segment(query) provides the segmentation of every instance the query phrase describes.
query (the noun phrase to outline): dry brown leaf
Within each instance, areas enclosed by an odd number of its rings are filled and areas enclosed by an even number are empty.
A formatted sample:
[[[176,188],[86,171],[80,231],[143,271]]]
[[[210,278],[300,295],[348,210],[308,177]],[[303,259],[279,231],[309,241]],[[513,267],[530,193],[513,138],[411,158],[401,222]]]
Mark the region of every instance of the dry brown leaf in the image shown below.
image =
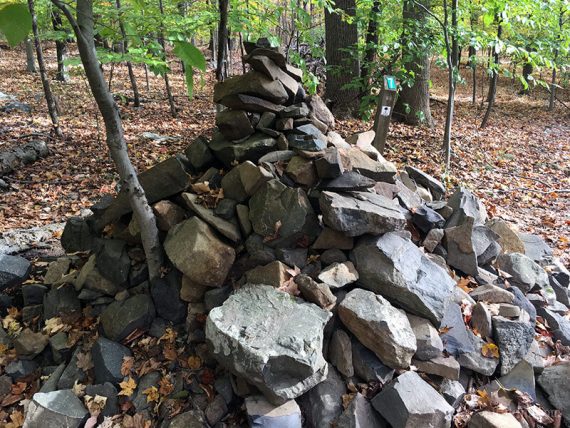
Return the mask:
[[[134,363],[134,357],[130,356],[125,356],[124,358],[123,356],[123,361],[121,367],[121,376],[125,376],[129,375],[133,367]]]
[[[79,352],[77,355],[77,367],[85,372],[87,372],[92,368],[94,367],[91,356],[91,352]]]
[[[188,367],[192,370],[197,370],[201,368],[202,366],[202,361],[200,357],[198,356],[192,356],[188,357]]]
[[[158,390],[159,389],[154,386],[152,386],[148,388],[144,390],[143,389],[143,394],[146,395],[147,403],[149,403],[153,401],[157,402],[159,400],[160,396]]]
[[[129,397],[133,394],[137,386],[137,384],[134,379],[130,376],[128,376],[130,377],[126,380],[119,383],[120,388],[121,388],[118,394],[119,395],[121,395]]]

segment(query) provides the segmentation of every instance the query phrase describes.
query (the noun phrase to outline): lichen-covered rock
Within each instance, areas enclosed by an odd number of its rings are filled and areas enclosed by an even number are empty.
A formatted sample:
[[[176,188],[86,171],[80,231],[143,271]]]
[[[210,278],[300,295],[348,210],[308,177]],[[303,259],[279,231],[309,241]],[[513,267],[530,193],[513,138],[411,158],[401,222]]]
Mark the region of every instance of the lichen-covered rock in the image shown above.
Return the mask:
[[[210,311],[206,324],[206,337],[215,358],[225,367],[254,385],[274,404],[279,404],[287,400],[297,397],[321,382],[327,375],[327,364],[322,354],[323,332],[324,326],[331,316],[330,312],[323,310],[312,304],[304,303],[293,297],[272,287],[264,285],[246,285],[227,299],[223,305]]]

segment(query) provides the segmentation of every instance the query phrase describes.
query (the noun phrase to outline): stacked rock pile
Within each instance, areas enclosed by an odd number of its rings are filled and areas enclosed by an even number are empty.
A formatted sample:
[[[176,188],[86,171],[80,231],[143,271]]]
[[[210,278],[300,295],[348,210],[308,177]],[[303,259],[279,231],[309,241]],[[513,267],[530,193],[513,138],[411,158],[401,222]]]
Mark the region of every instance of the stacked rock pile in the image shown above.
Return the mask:
[[[215,101],[229,108],[216,115],[218,130],[211,140],[201,136],[184,153],[159,164],[139,176],[156,215],[168,262],[162,279],[149,283],[138,229],[124,193],[93,206],[93,216],[68,221],[61,242],[70,255],[51,262],[41,284],[22,285],[23,307],[20,317],[12,311],[5,317],[0,339],[8,351],[1,364],[0,395],[21,379],[43,379],[27,410],[25,427],[79,426],[89,414],[77,394],[77,384],[87,384],[86,395],[108,397],[100,418],[123,412],[140,414],[162,427],[235,426],[296,427],[447,427],[452,426],[489,427],[555,426],[561,419],[570,427],[570,365],[569,274],[538,236],[519,234],[504,221],[488,218],[484,207],[468,189],[457,188],[448,200],[442,183],[410,165],[400,172],[371,146],[373,133],[357,134],[346,140],[333,131],[334,119],[320,98],[304,96],[298,71],[286,64],[285,57],[276,49],[255,45],[245,58],[254,70],[216,85]],[[0,274],[0,279],[13,287],[25,277],[14,270]],[[168,353],[149,350],[147,344],[170,347]]]

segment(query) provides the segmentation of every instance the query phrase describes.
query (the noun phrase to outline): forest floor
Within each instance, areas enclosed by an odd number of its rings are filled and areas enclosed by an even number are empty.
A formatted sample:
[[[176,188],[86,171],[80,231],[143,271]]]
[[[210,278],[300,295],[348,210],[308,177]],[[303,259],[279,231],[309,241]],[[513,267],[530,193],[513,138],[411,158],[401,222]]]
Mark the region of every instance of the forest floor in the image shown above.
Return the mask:
[[[453,146],[452,168],[448,181],[450,186],[460,184],[472,189],[484,201],[490,216],[502,218],[516,224],[521,231],[540,234],[566,263],[570,261],[570,110],[559,104],[553,112],[547,112],[547,92],[537,88],[528,96],[518,96],[519,85],[508,79],[501,79],[496,105],[486,129],[478,129],[483,113],[480,99],[483,91],[479,90],[477,104],[471,104],[471,84],[459,85],[452,142]],[[64,221],[92,205],[105,193],[113,192],[117,177],[105,145],[103,124],[80,70],[71,70],[72,77],[69,83],[51,82],[59,103],[61,127],[66,138],[57,141],[49,136],[51,127],[38,74],[25,72],[25,52],[21,49],[0,49],[0,91],[15,96],[32,107],[32,114],[0,113],[0,151],[36,139],[46,139],[51,155],[4,177],[13,189],[0,194],[0,233],[15,228],[25,228]],[[143,67],[136,66],[138,83],[144,102],[140,109],[119,102],[131,155],[139,171],[181,151],[200,134],[210,134],[214,126],[215,109],[212,100],[214,78],[212,71],[195,78],[195,96],[190,102],[186,95],[183,76],[176,63],[174,73],[170,76],[179,110],[178,118],[172,118],[164,93],[164,80],[150,74],[147,88]],[[401,166],[408,163],[439,177],[443,174],[441,146],[445,113],[446,73],[434,69],[432,113],[435,120],[434,129],[394,124],[390,128],[386,158]],[[131,94],[125,66],[114,66],[112,88],[115,94]],[[338,121],[337,130],[343,137],[370,128],[372,124],[359,120]],[[155,141],[142,138],[144,131],[174,137],[174,141]],[[51,76],[55,74],[55,49],[50,46],[45,52]],[[111,66],[105,66],[106,78]],[[466,79],[471,71],[464,69]],[[479,88],[484,79],[479,75]]]

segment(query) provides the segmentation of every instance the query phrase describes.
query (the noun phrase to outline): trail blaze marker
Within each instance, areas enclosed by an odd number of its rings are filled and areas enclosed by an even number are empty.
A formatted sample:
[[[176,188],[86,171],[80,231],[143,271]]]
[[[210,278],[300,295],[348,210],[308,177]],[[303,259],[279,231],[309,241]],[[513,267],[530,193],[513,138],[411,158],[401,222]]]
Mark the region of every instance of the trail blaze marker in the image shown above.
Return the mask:
[[[375,137],[372,145],[381,153],[383,153],[385,147],[386,139],[397,92],[397,83],[394,76],[384,76],[382,89],[379,96],[377,109],[374,122]]]

